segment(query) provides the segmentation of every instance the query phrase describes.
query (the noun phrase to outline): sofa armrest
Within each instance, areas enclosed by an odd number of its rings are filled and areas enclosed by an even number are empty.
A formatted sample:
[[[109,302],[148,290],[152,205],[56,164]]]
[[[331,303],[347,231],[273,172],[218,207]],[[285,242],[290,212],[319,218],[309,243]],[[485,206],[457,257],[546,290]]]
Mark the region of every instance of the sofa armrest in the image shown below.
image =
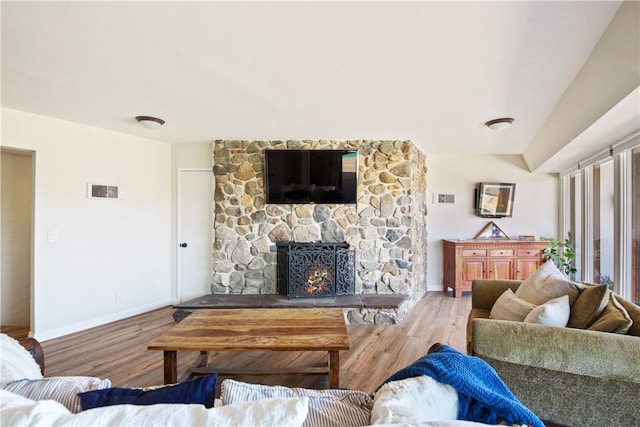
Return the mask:
[[[636,383],[640,384],[640,337],[578,329],[553,327],[536,324],[488,319],[474,319],[471,326],[471,345],[473,354],[482,358],[488,358],[505,362],[588,376]]]
[[[45,366],[44,361],[44,353],[41,345],[39,341],[34,338],[29,337],[25,337],[18,340],[19,344],[23,346],[31,355],[39,366],[42,375],[44,375],[44,370]]]
[[[522,281],[518,280],[485,279],[484,279],[472,280],[472,308],[490,311],[497,299],[508,289],[516,290]]]

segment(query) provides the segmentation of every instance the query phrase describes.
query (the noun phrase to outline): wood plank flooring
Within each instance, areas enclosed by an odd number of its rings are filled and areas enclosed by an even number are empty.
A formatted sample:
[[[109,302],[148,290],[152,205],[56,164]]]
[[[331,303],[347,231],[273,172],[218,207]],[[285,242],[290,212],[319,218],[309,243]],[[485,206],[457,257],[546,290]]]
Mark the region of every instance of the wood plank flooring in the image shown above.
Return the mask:
[[[443,292],[429,292],[405,317],[398,325],[348,325],[351,346],[350,350],[340,352],[341,369],[340,374],[340,387],[364,390],[370,393],[388,376],[425,354],[434,342],[446,343],[463,352],[466,348],[466,321],[471,305],[471,294],[465,293],[461,298],[454,298]],[[45,355],[45,376],[74,375],[85,375],[111,379],[113,386],[124,387],[141,387],[163,384],[163,355],[161,351],[147,350],[147,345],[175,324],[172,316],[174,309],[170,307],[160,309],[42,343]],[[210,360],[225,367],[240,368],[308,366],[320,365],[326,361],[326,352],[267,352],[219,352],[210,354]],[[280,384],[291,387],[326,388],[328,384],[327,376],[308,376],[290,375],[286,376],[250,377],[233,377],[239,380],[267,384]],[[197,360],[198,352],[178,352],[178,375]]]

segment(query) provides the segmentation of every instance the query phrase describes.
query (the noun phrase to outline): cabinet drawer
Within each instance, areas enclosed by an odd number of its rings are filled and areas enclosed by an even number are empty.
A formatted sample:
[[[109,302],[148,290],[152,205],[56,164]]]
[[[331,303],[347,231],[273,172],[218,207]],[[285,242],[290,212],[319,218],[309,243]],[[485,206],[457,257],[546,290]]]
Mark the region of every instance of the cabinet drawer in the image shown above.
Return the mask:
[[[541,250],[531,249],[522,249],[518,250],[518,257],[538,257],[540,256],[542,251]]]
[[[486,256],[486,249],[464,249],[462,252],[463,257],[482,256]]]
[[[490,256],[495,257],[503,256],[504,257],[512,257],[514,253],[513,249],[494,249],[490,251]]]

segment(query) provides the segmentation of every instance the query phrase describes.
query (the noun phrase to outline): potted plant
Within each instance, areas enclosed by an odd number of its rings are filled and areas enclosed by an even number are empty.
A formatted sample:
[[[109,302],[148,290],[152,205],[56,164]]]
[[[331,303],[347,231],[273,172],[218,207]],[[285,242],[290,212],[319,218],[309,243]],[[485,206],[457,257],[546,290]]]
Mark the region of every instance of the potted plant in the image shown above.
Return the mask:
[[[577,271],[574,265],[575,256],[574,239],[574,235],[571,231],[567,233],[567,237],[564,242],[560,242],[552,238],[542,237],[540,239],[549,243],[548,247],[543,251],[543,255],[546,261],[547,260],[551,259],[561,272],[562,272],[572,280],[576,271]]]

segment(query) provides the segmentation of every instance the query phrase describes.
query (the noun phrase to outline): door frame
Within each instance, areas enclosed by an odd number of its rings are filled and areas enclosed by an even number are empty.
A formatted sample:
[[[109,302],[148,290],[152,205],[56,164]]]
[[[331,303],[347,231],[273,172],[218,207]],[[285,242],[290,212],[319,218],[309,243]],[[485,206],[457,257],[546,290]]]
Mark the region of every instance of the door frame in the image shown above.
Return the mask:
[[[36,275],[35,271],[36,249],[36,172],[36,160],[37,154],[36,150],[18,148],[7,146],[0,146],[0,152],[24,155],[30,159],[30,166],[31,183],[29,196],[31,205],[30,208],[30,231],[29,252],[28,256],[29,260],[29,272],[30,276],[29,283],[29,301],[28,305],[29,309],[29,326],[28,336],[31,337],[35,336],[36,315],[35,308],[35,298],[36,290],[35,281]],[[2,236],[0,236],[0,241],[2,240]]]
[[[213,180],[212,189],[215,188],[215,178],[212,173],[212,169],[205,167],[177,167],[176,188],[176,239],[175,243],[176,257],[176,302],[179,303],[182,298],[182,281],[181,277],[182,267],[182,251],[179,250],[179,245],[181,240],[182,230],[181,224],[182,216],[182,196],[181,189],[183,173],[194,172],[206,172],[210,173]],[[213,196],[211,200],[213,201]]]

